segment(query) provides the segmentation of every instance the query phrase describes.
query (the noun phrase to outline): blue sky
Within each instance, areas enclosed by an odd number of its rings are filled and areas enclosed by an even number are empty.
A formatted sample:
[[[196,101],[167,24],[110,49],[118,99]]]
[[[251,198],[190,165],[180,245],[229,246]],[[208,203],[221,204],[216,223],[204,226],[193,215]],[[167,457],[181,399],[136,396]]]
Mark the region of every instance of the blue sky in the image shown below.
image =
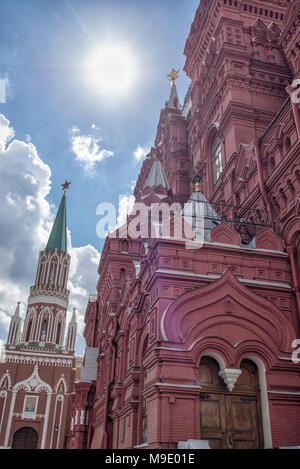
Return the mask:
[[[117,208],[120,194],[130,194],[132,184],[137,178],[141,164],[133,155],[138,147],[145,148],[153,143],[160,112],[169,94],[170,84],[166,76],[173,67],[182,70],[176,86],[180,97],[183,101],[189,82],[182,69],[185,61],[183,50],[199,0],[0,0],[1,27],[0,32],[0,79],[7,79],[6,102],[0,104],[0,115],[4,116],[14,133],[14,139],[33,146],[38,156],[43,173],[39,181],[39,190],[33,195],[41,204],[39,211],[45,217],[45,227],[58,207],[61,196],[61,185],[66,178],[72,182],[68,195],[67,206],[68,226],[71,232],[72,246],[78,249],[74,256],[79,258],[86,249],[92,257],[102,249],[103,241],[98,238],[96,232],[97,221],[96,208],[101,202],[113,202]],[[105,43],[126,45],[134,57],[139,72],[131,92],[124,96],[104,96],[90,84],[84,63],[94,47]],[[27,298],[25,294],[27,281],[27,295],[34,278],[36,258],[27,264],[26,275],[16,274],[17,268],[12,265],[0,274],[10,285],[22,278],[19,289],[22,298],[14,298],[0,291],[0,340],[5,341],[8,321],[14,302],[22,300],[24,312]],[[75,137],[88,138],[96,144],[99,152],[105,150],[112,155],[95,162],[91,172],[82,161],[77,160],[72,142]],[[20,185],[16,179],[19,168],[16,164],[6,182],[6,191],[2,195],[8,202]],[[25,253],[34,255],[42,245],[44,233],[38,247],[32,237],[32,251]],[[80,284],[80,274],[78,264],[74,291],[85,286]],[[11,226],[22,230],[22,213]],[[8,211],[2,215],[2,225],[6,224],[5,216],[14,219],[13,213]],[[81,298],[79,314],[82,320],[84,314],[83,305],[85,299]],[[0,226],[0,248],[5,245],[3,231]],[[89,288],[96,277],[89,276]],[[82,262],[89,271],[87,258]],[[2,177],[7,170],[3,162]],[[95,270],[96,263],[92,261],[91,268]],[[42,182],[49,188],[43,191]]]

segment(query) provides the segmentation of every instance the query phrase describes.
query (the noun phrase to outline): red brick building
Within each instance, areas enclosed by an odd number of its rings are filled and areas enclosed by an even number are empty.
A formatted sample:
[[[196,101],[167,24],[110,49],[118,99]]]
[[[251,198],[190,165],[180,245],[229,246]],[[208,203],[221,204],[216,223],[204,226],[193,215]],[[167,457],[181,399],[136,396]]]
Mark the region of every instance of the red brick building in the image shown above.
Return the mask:
[[[188,204],[193,210],[202,205],[202,247],[174,230],[182,215],[179,210],[168,218],[161,216],[154,225],[160,235],[145,234],[139,220],[140,237],[131,236],[125,225],[107,237],[100,261],[97,294],[90,297],[85,316],[86,356],[73,398],[72,429],[69,448],[175,448],[179,447],[244,448],[271,448],[300,446],[300,368],[296,349],[300,335],[300,111],[297,90],[300,62],[300,1],[201,0],[184,49],[186,60],[184,70],[192,80],[184,105],[180,106],[175,83],[176,73],[171,73],[171,89],[170,96],[160,114],[155,143],[143,164],[134,192],[136,203],[142,203],[150,209],[157,204]],[[166,226],[171,226],[173,235],[166,235]],[[127,220],[131,223],[137,214],[133,212]],[[192,232],[196,237],[195,224],[189,223]]]
[[[67,433],[70,426],[69,416],[75,369],[75,361],[74,352],[77,327],[75,311],[68,327],[66,342],[64,347],[64,338],[69,292],[66,288],[70,262],[70,257],[67,251],[66,222],[66,198],[64,194],[45,250],[40,253],[34,287],[31,287],[23,330],[19,313],[19,303],[11,320],[8,336],[0,362],[0,447],[18,449],[56,449],[65,447]]]

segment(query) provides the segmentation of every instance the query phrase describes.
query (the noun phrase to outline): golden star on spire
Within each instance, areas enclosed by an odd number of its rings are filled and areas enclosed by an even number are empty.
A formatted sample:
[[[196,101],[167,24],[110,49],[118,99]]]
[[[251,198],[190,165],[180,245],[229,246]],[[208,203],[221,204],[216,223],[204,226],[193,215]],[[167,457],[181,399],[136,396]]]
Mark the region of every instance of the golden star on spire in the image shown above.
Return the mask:
[[[166,76],[172,81],[172,84],[175,84],[175,80],[179,77],[179,73],[180,69],[176,70],[173,67],[172,71]]]
[[[62,183],[63,192],[64,190],[64,195],[66,195],[66,190],[70,187],[68,186],[72,183],[70,182],[68,182],[67,179],[63,185]]]

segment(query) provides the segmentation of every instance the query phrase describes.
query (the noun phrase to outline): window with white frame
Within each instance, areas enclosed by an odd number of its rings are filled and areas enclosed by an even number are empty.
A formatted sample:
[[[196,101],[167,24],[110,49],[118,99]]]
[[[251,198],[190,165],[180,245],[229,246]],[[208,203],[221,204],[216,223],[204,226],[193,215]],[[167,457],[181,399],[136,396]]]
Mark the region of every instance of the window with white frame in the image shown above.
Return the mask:
[[[29,395],[25,396],[24,403],[23,413],[26,414],[36,414],[38,401],[38,396],[34,396]]]

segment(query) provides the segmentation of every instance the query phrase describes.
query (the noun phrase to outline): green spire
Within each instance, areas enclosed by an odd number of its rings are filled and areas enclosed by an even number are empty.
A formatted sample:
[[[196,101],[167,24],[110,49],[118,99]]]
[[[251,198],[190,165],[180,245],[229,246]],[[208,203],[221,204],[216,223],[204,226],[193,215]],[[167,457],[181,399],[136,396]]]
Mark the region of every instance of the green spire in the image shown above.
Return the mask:
[[[56,249],[60,251],[67,252],[67,234],[66,211],[66,197],[65,191],[61,200],[59,208],[53,225],[49,239],[45,250]]]

